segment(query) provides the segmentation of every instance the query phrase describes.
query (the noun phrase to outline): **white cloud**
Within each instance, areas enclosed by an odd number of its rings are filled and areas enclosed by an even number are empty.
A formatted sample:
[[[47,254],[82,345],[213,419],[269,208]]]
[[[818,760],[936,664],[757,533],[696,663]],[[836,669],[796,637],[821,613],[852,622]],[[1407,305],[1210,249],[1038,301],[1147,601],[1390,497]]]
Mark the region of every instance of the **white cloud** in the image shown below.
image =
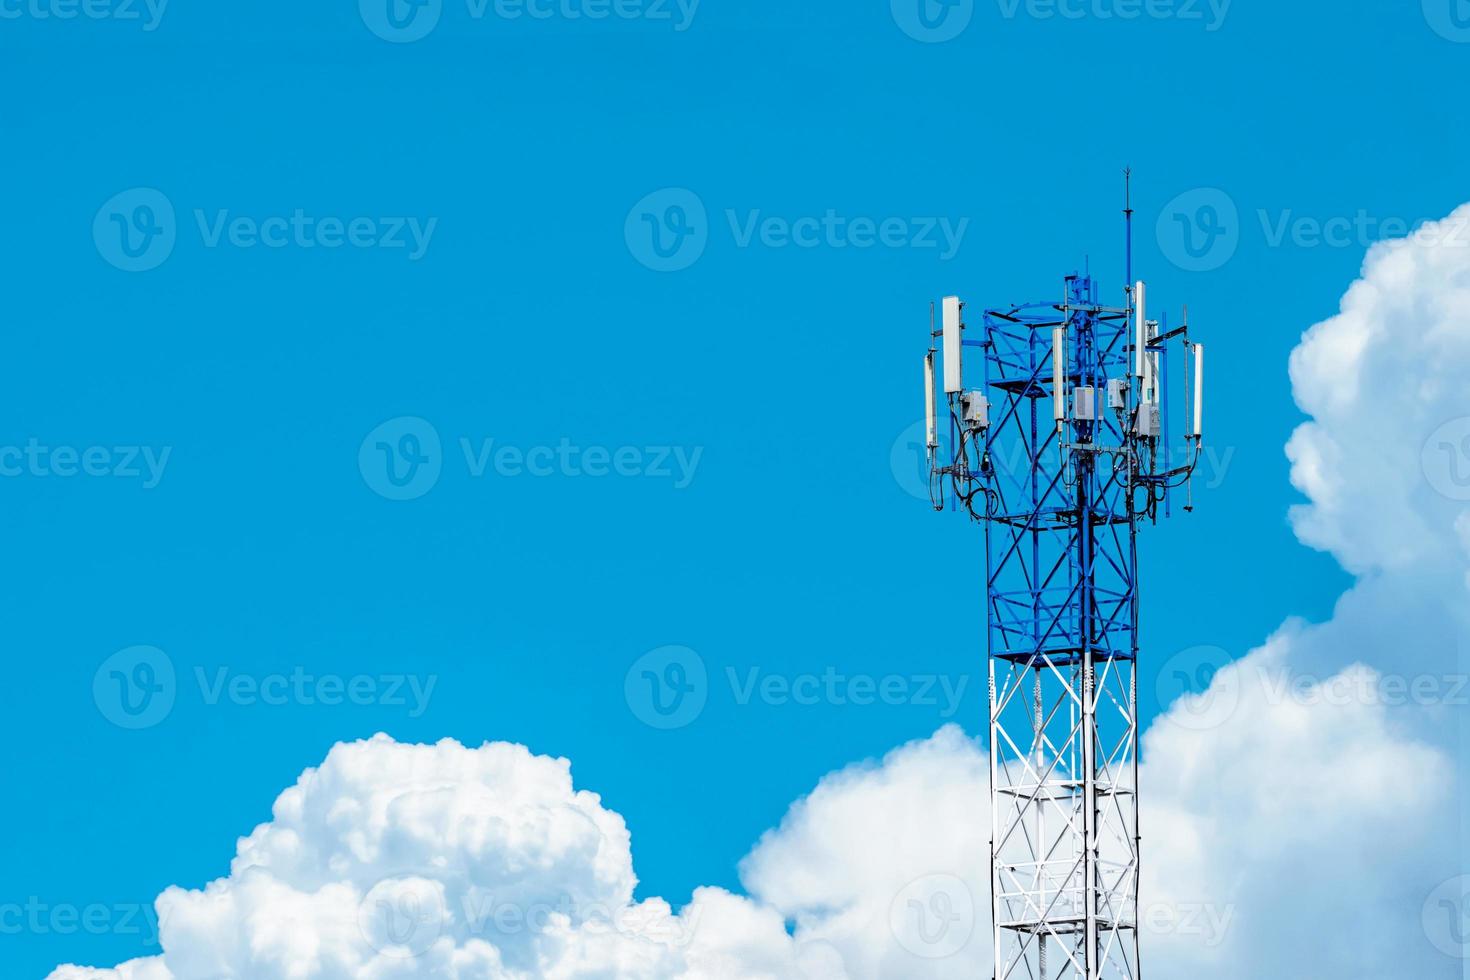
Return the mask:
[[[1218,676],[1206,699],[1228,698],[1224,713],[1183,703],[1149,730],[1143,747],[1144,954],[1151,973],[1205,979],[1454,975],[1455,966],[1427,943],[1419,922],[1424,901],[1455,852],[1450,794],[1452,768],[1445,753],[1398,729],[1390,704],[1337,694],[1373,689],[1372,671],[1352,665],[1316,684],[1292,687],[1288,658],[1304,630],[1293,626]],[[828,777],[745,859],[741,877],[751,895],[795,922],[798,942],[823,941],[840,951],[852,978],[985,976],[990,969],[987,762],[983,749],[952,727],[892,753],[879,765],[858,766]],[[974,918],[951,926],[970,938],[950,957],[930,961],[925,955],[950,950],[935,918],[928,938],[913,934],[913,921],[892,915],[894,904],[912,898],[915,882],[934,882],[954,909],[972,897]],[[1201,712],[1215,724],[1200,727]]]
[[[383,737],[339,747],[276,802],[273,820],[242,840],[229,876],[194,892],[172,888],[157,901],[165,956],[104,972],[63,967],[51,980],[203,980],[231,976],[263,980],[566,980],[590,977],[647,980],[861,980],[972,977],[989,969],[986,758],[979,746],[952,725],[885,758],[830,775],[758,844],[741,868],[750,898],[702,888],[678,915],[660,900],[633,903],[628,831],[592,794],[573,790],[566,761],[535,757],[519,746],[402,745]],[[1324,961],[1320,945],[1300,943],[1300,931],[1331,936],[1343,921],[1372,921],[1381,943],[1355,942],[1351,963],[1376,962],[1400,949],[1419,912],[1386,878],[1380,895],[1372,862],[1421,875],[1448,766],[1438,752],[1392,732],[1381,705],[1279,707],[1271,703],[1264,672],[1237,665],[1246,680],[1237,710],[1219,730],[1203,733],[1161,724],[1148,735],[1147,892],[1155,926],[1147,936],[1154,969],[1207,979],[1239,976],[1296,977]],[[1284,877],[1292,875],[1290,936],[1278,937]],[[1284,653],[1274,644],[1252,658],[1268,665]]]
[[[1399,729],[1394,707],[1362,694],[1376,689],[1375,672],[1354,664],[1317,683],[1296,682],[1290,661],[1303,629],[1289,626],[1258,650],[1221,671],[1205,698],[1229,698],[1232,709],[1216,727],[1199,729],[1194,717],[1174,718],[1199,706],[1181,702],[1145,734],[1141,823],[1144,835],[1143,904],[1180,915],[1145,933],[1145,951],[1155,971],[1207,980],[1244,976],[1275,978],[1304,977],[1452,976],[1451,964],[1430,947],[1419,924],[1424,898],[1445,875],[1441,869],[1453,855],[1452,764],[1444,752]]]
[[[1293,482],[1309,499],[1291,513],[1300,540],[1329,551],[1360,579],[1340,600],[1330,621],[1302,632],[1293,645],[1294,668],[1320,677],[1350,660],[1362,661],[1406,684],[1427,684],[1447,696],[1420,698],[1422,710],[1397,712],[1394,720],[1447,747],[1458,737],[1468,743],[1464,680],[1470,669],[1470,457],[1470,218],[1470,203],[1407,238],[1376,244],[1369,252],[1360,277],[1343,296],[1338,314],[1309,329],[1290,361],[1295,400],[1312,418],[1297,429],[1288,446]]]
[[[778,829],[768,832],[742,865],[741,878],[750,894],[796,924],[798,941],[826,943],[840,953],[851,977],[973,977],[988,970],[991,944],[989,928],[987,755],[956,726],[947,726],[930,739],[896,749],[879,765],[859,765],[826,777],[808,797],[794,805]],[[925,920],[936,895],[960,918],[941,924],[938,916]]]
[[[1461,966],[1426,936],[1432,894],[1464,862],[1455,822],[1464,776],[1445,749],[1467,708],[1336,693],[1377,690],[1378,670],[1446,679],[1464,670],[1466,556],[1470,551],[1470,428],[1464,396],[1470,357],[1470,206],[1412,240],[1375,246],[1336,316],[1311,329],[1291,360],[1297,402],[1311,416],[1289,443],[1293,481],[1309,499],[1291,515],[1302,541],[1330,551],[1361,578],[1324,625],[1289,624],[1251,655],[1219,672],[1208,694],[1180,702],[1144,736],[1144,946],[1151,972],[1202,980],[1459,976]],[[536,757],[520,746],[400,745],[384,737],[339,747],[277,800],[272,820],[241,841],[229,876],[198,890],[171,889],[158,899],[164,956],[104,971],[62,966],[51,980],[389,980],[514,980],[588,978],[655,980],[862,980],[985,976],[989,972],[987,767],[982,750],[952,726],[870,763],[827,776],[741,864],[748,897],[702,888],[678,914],[658,899],[635,903],[629,830],[594,794],[574,789],[567,761]]]
[[[1293,510],[1294,527],[1303,542],[1332,552],[1351,572],[1410,571],[1416,563],[1440,564],[1448,558],[1464,563],[1466,554],[1447,533],[1466,504],[1445,495],[1446,490],[1470,488],[1470,457],[1463,458],[1463,447],[1427,443],[1445,425],[1470,416],[1465,384],[1470,368],[1470,204],[1440,222],[1430,223],[1410,238],[1379,243],[1370,250],[1360,279],[1346,292],[1337,315],[1311,328],[1291,357],[1291,377],[1296,401],[1313,419],[1299,427],[1288,446],[1293,482],[1311,501]]]
[[[262,980],[385,980],[392,978],[495,980],[534,977],[800,978],[810,976],[779,915],[716,889],[702,889],[678,916],[661,900],[634,903],[630,837],[622,818],[603,807],[597,795],[573,788],[568,761],[535,756],[519,745],[491,744],[472,750],[452,741],[406,746],[381,735],[369,741],[337,745],[320,768],[309,770],[276,800],[271,820],[240,841],[229,875],[197,891],[171,887],[157,901],[164,955],[106,972],[61,968],[53,980],[199,980],[231,976]]]
[[[63,966],[51,974],[49,980],[171,980],[170,974],[158,959],[144,959],[121,965],[115,969],[99,969],[70,966]]]

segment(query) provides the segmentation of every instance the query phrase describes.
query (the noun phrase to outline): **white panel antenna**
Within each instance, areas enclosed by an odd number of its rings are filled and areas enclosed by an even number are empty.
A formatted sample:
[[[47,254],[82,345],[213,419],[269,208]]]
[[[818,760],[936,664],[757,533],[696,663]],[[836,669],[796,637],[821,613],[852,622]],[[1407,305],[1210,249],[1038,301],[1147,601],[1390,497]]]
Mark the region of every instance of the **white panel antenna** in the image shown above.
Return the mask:
[[[934,354],[932,351],[926,354],[924,368],[926,427],[926,446],[931,452],[938,449]]]
[[[1135,375],[1141,379],[1145,376],[1145,351],[1147,343],[1146,284],[1142,281],[1138,281],[1135,286],[1134,296],[1135,304]]]
[[[1054,414],[1056,422],[1060,425],[1066,420],[1066,338],[1067,330],[1065,326],[1053,327],[1053,370]]]
[[[956,394],[963,392],[962,357],[962,338],[963,326],[961,318],[962,306],[959,297],[951,296],[943,299],[943,322],[944,388],[946,394]]]
[[[1202,440],[1204,372],[1204,344],[1194,344],[1195,360],[1195,386],[1194,390],[1193,425],[1194,434],[1196,438]]]

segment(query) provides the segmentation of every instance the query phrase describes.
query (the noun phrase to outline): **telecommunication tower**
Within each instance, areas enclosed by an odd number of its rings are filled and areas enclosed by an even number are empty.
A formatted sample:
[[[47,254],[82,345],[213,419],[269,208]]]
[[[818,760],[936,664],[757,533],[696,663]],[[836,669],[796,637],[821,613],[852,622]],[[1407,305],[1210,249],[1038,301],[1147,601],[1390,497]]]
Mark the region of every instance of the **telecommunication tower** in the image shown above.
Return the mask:
[[[957,296],[942,300],[942,329],[931,328],[924,369],[931,500],[937,510],[962,508],[985,527],[989,696],[991,896],[996,980],[1139,978],[1138,728],[1136,666],[1139,654],[1138,529],[1170,513],[1176,490],[1185,490],[1184,510],[1193,509],[1188,487],[1202,446],[1204,349],[1188,337],[1187,306],[1179,328],[1149,317],[1145,283],[1132,281],[1131,201],[1125,208],[1128,241],[1123,305],[1104,305],[1091,273],[1066,276],[1058,299],[970,312]],[[1174,349],[1181,349],[1187,426],[1181,453],[1170,459],[1169,364]],[[942,348],[942,379],[936,378],[936,340]]]

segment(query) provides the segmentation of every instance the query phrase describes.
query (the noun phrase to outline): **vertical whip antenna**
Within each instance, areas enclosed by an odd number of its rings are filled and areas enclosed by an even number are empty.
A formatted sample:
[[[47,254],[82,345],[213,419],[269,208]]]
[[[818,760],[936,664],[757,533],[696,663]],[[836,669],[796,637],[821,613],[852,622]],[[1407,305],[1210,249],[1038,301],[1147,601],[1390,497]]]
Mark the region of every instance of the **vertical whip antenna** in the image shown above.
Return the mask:
[[[1133,281],[1132,272],[1132,221],[1134,212],[1131,206],[1131,168],[1124,168],[1125,184],[1125,283],[1131,285]]]

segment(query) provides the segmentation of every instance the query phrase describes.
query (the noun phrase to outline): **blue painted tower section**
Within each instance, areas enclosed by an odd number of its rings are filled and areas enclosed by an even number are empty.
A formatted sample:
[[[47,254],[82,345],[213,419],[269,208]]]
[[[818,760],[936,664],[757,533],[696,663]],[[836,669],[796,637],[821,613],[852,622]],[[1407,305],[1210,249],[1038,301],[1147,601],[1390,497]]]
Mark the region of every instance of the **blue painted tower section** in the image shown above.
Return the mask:
[[[1095,281],[1083,276],[1067,277],[1063,300],[985,311],[983,339],[964,342],[984,349],[986,388],[992,405],[979,469],[991,469],[986,515],[988,638],[991,655],[1016,664],[1067,666],[1134,656],[1136,558],[1133,545],[1134,521],[1129,507],[1130,473],[1126,411],[1122,417],[1106,408],[1109,381],[1130,382],[1130,311],[1100,306]],[[1054,327],[1066,327],[1065,399],[1073,401],[1075,389],[1090,389],[1095,419],[1074,421],[1059,428],[1054,417]]]

